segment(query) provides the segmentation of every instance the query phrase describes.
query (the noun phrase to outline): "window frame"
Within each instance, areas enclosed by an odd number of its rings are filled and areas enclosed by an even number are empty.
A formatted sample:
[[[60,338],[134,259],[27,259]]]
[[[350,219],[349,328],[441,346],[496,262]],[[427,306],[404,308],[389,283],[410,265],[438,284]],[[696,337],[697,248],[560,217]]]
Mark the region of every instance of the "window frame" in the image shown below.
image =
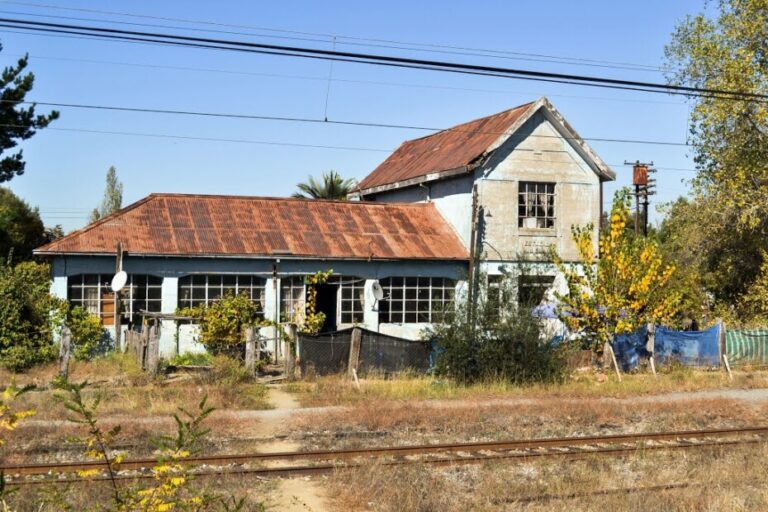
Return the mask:
[[[302,305],[305,309],[306,305],[306,284],[304,275],[293,275],[289,276],[280,277],[278,312],[279,323],[288,323],[293,321],[296,316],[296,309],[297,305]],[[286,290],[290,291],[290,298],[286,298]],[[286,304],[290,306],[286,308]]]
[[[121,323],[125,320],[129,323],[134,322],[134,316],[142,309],[152,312],[160,312],[162,307],[162,291],[163,277],[152,274],[140,274],[130,273],[125,286],[120,293],[122,306],[120,315]],[[99,317],[104,326],[106,318],[103,309],[103,297],[104,293],[115,295],[111,288],[112,274],[91,274],[85,273],[67,277],[67,301],[76,306],[80,306],[90,313]],[[96,290],[96,298],[85,300],[85,290]],[[149,289],[160,291],[158,298],[150,298]],[[72,298],[73,289],[80,289],[80,298]],[[140,288],[144,288],[143,298],[137,297]],[[143,287],[136,283],[139,278],[144,278]],[[85,305],[89,302],[95,302],[95,312],[93,307]],[[135,303],[139,303],[144,302],[144,307],[135,307]],[[86,284],[87,280],[96,282]],[[73,282],[79,278],[79,283]]]
[[[441,277],[392,276],[381,280],[380,283],[384,291],[385,298],[379,304],[379,323],[404,324],[418,323],[422,324],[437,323],[445,320],[445,315],[449,315],[455,312],[455,305],[457,281],[451,278]],[[440,304],[439,310],[435,304]]]
[[[554,284],[555,276],[546,274],[520,274],[517,279],[517,296],[518,304],[524,306],[530,305],[535,306],[539,305],[544,298],[545,293]],[[533,297],[532,290],[540,290],[541,297],[536,303],[532,300],[528,301],[523,301],[523,295],[526,294]],[[530,282],[525,283],[526,279]],[[538,291],[534,292],[538,295]]]
[[[258,274],[188,274],[179,278],[177,288],[177,306],[181,308],[192,308],[202,305],[206,307],[218,300],[226,294],[232,292],[237,295],[247,292],[248,298],[260,306],[259,316],[263,318],[265,309],[267,278]],[[184,291],[188,290],[188,295],[184,298]],[[203,291],[201,298],[199,289]],[[198,290],[197,295],[194,290]]]
[[[340,275],[328,280],[329,284],[338,284],[337,309],[337,325],[354,325],[364,323],[365,305],[365,279],[353,276],[342,276]],[[345,297],[345,290],[349,290],[349,297]],[[346,304],[349,308],[345,309]],[[346,318],[345,319],[345,315],[350,315]]]
[[[518,184],[517,205],[518,215],[518,228],[524,230],[542,230],[550,231],[556,229],[557,213],[557,187],[555,182],[531,181],[520,181]],[[536,227],[526,226],[527,219],[535,219]],[[545,204],[541,204],[540,197],[543,193]],[[529,204],[528,199],[533,195],[533,204]],[[541,215],[539,209],[543,209],[543,215]],[[531,186],[534,190],[529,190]]]

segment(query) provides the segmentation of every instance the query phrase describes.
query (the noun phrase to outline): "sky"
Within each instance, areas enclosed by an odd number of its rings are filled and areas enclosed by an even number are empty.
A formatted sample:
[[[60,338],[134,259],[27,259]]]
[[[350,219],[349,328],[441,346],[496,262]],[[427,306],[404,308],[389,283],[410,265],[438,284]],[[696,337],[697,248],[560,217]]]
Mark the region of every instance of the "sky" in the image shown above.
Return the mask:
[[[36,78],[30,101],[369,122],[445,128],[547,96],[583,138],[686,142],[690,105],[683,97],[491,77],[482,77],[275,56],[32,34],[0,28],[0,65],[9,66],[26,52]],[[484,1],[280,1],[80,0],[0,1],[1,17],[272,43],[655,82],[663,82],[664,49],[677,22],[703,9],[703,1]],[[62,107],[60,119],[21,145],[27,164],[25,174],[5,184],[32,206],[38,206],[46,225],[62,224],[66,232],[83,226],[102,198],[107,169],[114,165],[124,186],[124,206],[155,192],[288,196],[299,182],[333,168],[345,177],[364,178],[403,141],[431,133],[419,130],[344,126],[333,124],[147,114]],[[631,169],[624,161],[652,161],[659,168],[657,205],[687,194],[694,167],[688,146],[622,143],[587,140],[594,150],[617,172],[617,180],[605,186],[606,197],[631,182]]]

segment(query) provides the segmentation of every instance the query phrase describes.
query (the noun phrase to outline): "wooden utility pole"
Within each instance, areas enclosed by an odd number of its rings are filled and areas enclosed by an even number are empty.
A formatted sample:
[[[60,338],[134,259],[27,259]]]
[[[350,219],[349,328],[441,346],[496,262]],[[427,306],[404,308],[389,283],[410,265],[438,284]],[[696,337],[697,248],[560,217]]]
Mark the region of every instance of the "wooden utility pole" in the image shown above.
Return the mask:
[[[649,178],[649,174],[655,173],[657,171],[652,167],[654,162],[644,163],[638,160],[633,163],[625,161],[625,165],[633,165],[633,179],[635,202],[636,209],[635,216],[635,233],[637,236],[640,232],[641,212],[641,202],[643,206],[642,213],[642,232],[645,237],[648,233],[648,210],[650,203],[649,196],[655,194],[656,179]]]
[[[113,291],[114,297],[114,317],[115,339],[115,348],[119,350],[121,343],[121,304],[120,295],[121,291]],[[123,247],[122,242],[118,242],[116,249],[116,259],[115,274],[116,274],[122,271],[123,263]]]

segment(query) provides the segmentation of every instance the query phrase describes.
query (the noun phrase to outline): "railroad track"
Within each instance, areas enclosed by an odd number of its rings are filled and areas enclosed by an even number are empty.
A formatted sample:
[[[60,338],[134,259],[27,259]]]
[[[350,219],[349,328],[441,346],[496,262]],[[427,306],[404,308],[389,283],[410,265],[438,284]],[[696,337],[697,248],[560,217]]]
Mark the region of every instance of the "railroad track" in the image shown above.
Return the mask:
[[[696,449],[763,443],[768,441],[768,426],[748,428],[666,432],[520,440],[346,449],[200,456],[184,459],[179,463],[195,467],[190,471],[199,476],[230,475],[251,475],[263,477],[285,477],[324,474],[340,469],[358,468],[373,460],[381,459],[382,465],[400,465],[418,463],[437,465],[477,464],[495,461],[523,461],[542,458],[572,460],[603,456],[627,456],[635,453],[665,450]],[[65,475],[87,470],[107,470],[104,461],[46,464],[9,464],[0,466],[8,481],[17,484],[59,482],[82,482],[106,479],[106,476],[85,479],[69,477]],[[155,458],[123,460],[119,465],[114,465],[119,479],[138,479],[153,478],[150,468],[157,463]],[[289,463],[303,461],[300,465],[263,466],[272,463]]]

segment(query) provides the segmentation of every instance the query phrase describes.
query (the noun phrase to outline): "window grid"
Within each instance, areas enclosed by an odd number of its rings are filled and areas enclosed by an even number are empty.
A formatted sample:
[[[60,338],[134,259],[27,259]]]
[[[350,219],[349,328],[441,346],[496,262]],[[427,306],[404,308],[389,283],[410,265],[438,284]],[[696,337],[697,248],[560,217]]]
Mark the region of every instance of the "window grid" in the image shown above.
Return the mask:
[[[179,279],[179,307],[188,307],[207,306],[221,298],[226,294],[238,295],[244,294],[251,300],[257,303],[260,309],[260,314],[263,316],[266,279],[260,276],[248,275],[235,275],[201,274],[199,275],[187,275]]]
[[[505,297],[504,288],[504,275],[488,275],[487,278],[486,299],[487,303],[488,313],[492,318],[497,319],[501,317]]]
[[[104,303],[114,304],[114,295],[111,288],[112,274],[81,274],[68,277],[68,301],[74,305],[83,307],[88,312],[101,318],[103,323],[112,323],[114,311],[104,311]],[[121,292],[121,315],[124,320],[134,321],[134,315],[138,314],[140,310],[155,312],[161,312],[161,299],[162,277],[140,274],[130,274],[125,287]]]
[[[519,185],[518,202],[518,226],[521,228],[542,228],[547,229],[554,228],[555,214],[555,183],[521,182]]]
[[[384,289],[385,299],[379,303],[379,319],[381,323],[429,323],[442,321],[454,311],[455,289],[456,281],[448,278],[400,277],[382,279],[380,283]]]
[[[338,276],[330,283],[338,282],[339,286],[339,323],[346,324],[362,323],[364,320],[364,285],[365,281],[359,278],[348,276],[344,277]]]
[[[304,276],[291,276],[280,279],[280,321],[285,323],[294,321],[297,317],[297,312],[300,316],[304,313],[303,309],[305,304],[305,289]]]

